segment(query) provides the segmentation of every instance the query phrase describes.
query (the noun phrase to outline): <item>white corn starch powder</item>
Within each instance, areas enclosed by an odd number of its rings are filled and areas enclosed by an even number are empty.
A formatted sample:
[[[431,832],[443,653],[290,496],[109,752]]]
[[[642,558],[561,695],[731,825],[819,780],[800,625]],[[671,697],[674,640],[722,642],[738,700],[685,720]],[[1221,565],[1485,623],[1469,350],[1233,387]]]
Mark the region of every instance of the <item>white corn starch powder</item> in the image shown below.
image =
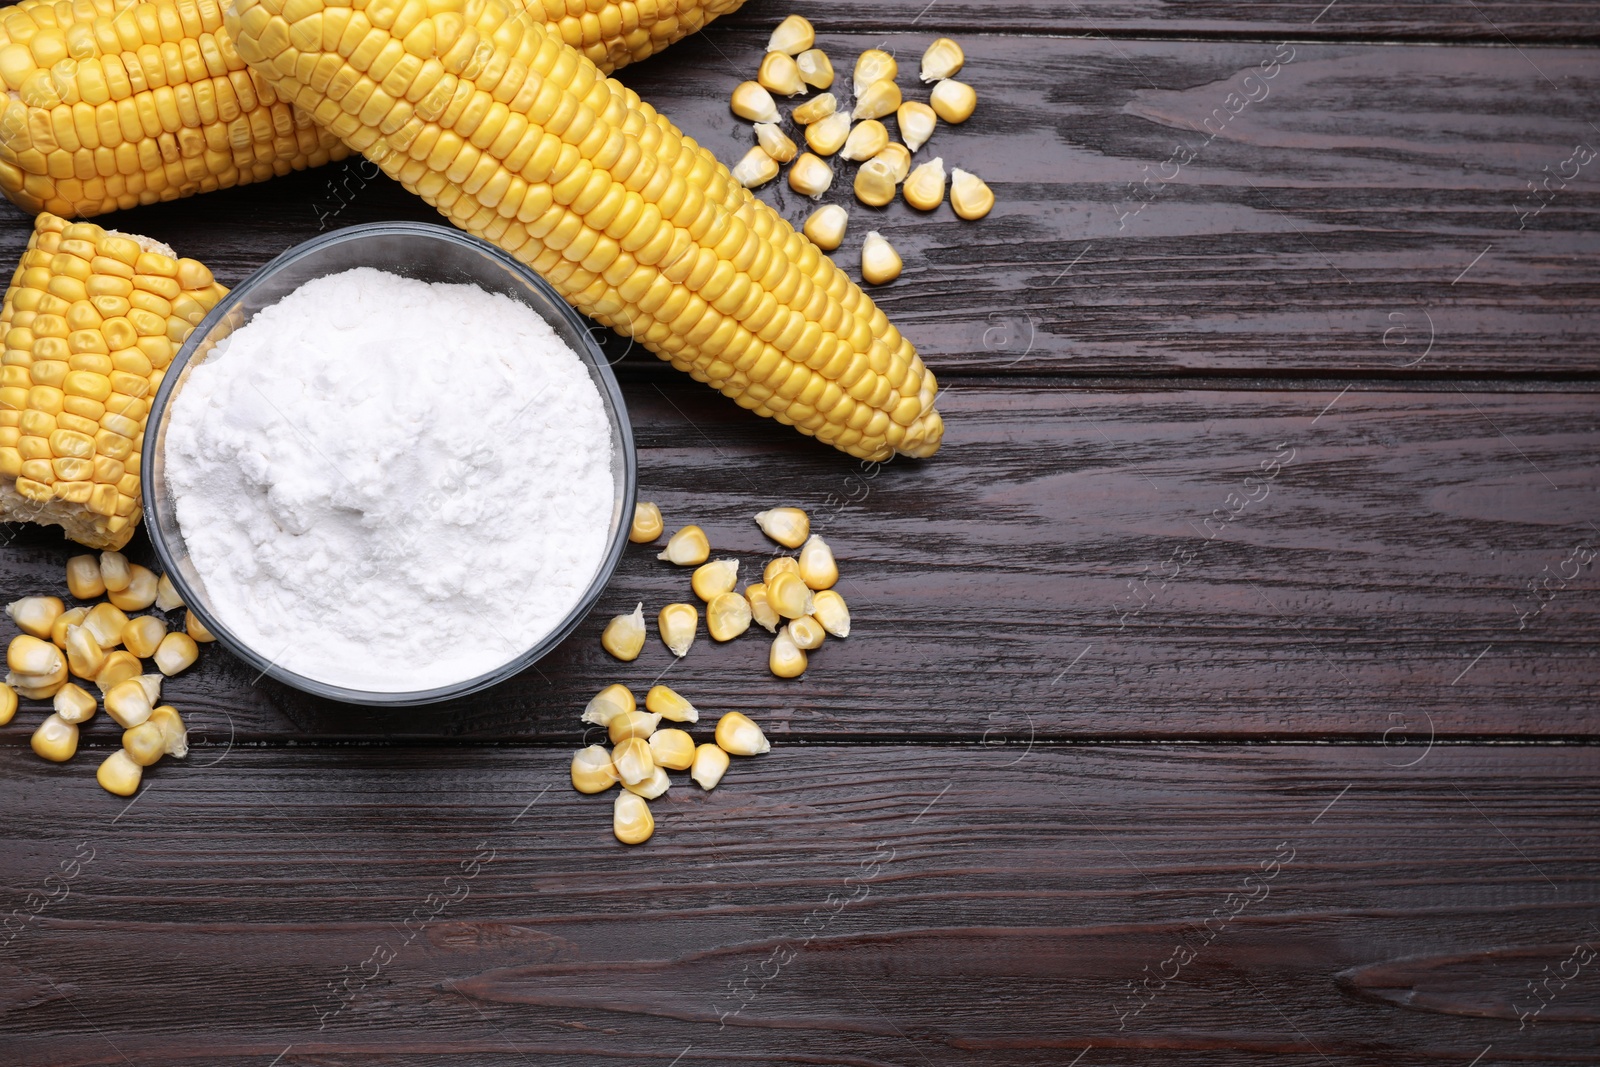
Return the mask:
[[[598,391],[580,358],[532,309],[474,286],[425,283],[364,267],[309,282],[241,328],[192,372],[170,408],[164,464],[184,539],[218,619],[257,652],[297,674],[352,688],[391,692],[431,688],[473,678],[512,659],[556,628],[579,601],[605,555],[615,502],[609,423]]]

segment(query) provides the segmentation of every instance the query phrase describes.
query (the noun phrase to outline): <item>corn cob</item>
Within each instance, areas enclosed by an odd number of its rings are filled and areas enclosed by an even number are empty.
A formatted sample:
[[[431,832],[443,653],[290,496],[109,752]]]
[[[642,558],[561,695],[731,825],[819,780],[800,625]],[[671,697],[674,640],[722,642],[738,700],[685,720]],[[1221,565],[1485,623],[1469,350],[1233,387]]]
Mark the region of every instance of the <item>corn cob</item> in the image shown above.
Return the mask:
[[[241,61],[222,28],[224,0],[25,0],[0,14],[0,78],[11,96],[0,119],[0,190],[25,210],[84,216],[255,182],[345,157],[349,149],[280,99]],[[646,57],[741,4],[735,0],[517,0],[556,35],[608,71]]]
[[[5,342],[0,364],[0,520],[62,525],[70,538],[93,548],[116,549],[128,542],[140,517],[139,452],[151,396],[187,333],[226,292],[198,261],[176,258],[166,246],[44,213],[36,218],[35,229],[0,308],[0,335]]]
[[[932,455],[943,427],[933,405],[937,387],[910,344],[832,261],[735,180],[715,158],[577,51],[502,0],[369,0],[361,10],[327,5],[323,0],[238,0],[226,23],[239,53],[277,91],[466,230],[498,244],[544,276],[579,310],[637,340],[677,367],[752,409],[865,459]]]

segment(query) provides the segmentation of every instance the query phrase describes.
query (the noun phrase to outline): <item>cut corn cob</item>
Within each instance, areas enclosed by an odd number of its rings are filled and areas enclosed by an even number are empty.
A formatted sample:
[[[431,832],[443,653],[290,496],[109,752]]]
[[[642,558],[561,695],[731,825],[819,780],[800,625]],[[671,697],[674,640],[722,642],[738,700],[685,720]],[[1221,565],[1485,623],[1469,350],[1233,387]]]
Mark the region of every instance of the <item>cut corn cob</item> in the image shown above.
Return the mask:
[[[89,223],[73,223],[42,213],[0,310],[0,335],[4,340],[3,368],[0,372],[0,520],[60,525],[73,540],[97,548],[118,548],[129,540],[140,517],[139,450],[151,397],[182,340],[226,291],[198,261],[172,258],[171,250],[145,239],[116,234]],[[106,581],[78,558],[72,562],[80,572],[75,582],[69,565],[69,586],[78,597]]]
[[[255,182],[345,157],[350,150],[303,111],[283,101],[247,68],[222,28],[224,2],[210,0],[26,0],[0,14],[0,76],[11,97],[0,120],[0,190],[25,210],[84,216]],[[524,0],[515,9],[608,71],[652,54],[743,3],[737,0]]]
[[[518,18],[505,0],[481,0],[465,14],[377,0],[360,12],[314,0],[238,0],[226,25],[241,55],[273,86],[463,228],[498,244],[542,274],[578,309],[634,338],[678,367],[762,415],[774,417],[862,459],[932,455],[943,427],[933,405],[937,387],[911,346],[842,271],[768,207],[735,183],[714,157],[535,21]],[[342,20],[348,29],[335,43],[327,29]]]

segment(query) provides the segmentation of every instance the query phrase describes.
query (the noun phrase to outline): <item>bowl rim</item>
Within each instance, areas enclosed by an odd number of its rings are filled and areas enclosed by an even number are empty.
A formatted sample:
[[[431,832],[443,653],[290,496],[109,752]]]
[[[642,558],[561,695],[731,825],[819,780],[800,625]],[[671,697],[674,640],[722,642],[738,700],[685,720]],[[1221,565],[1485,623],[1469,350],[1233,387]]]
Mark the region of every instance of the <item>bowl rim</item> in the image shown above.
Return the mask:
[[[379,236],[406,235],[468,247],[500,265],[544,295],[582,341],[578,356],[590,365],[591,380],[597,378],[603,403],[611,408],[619,435],[622,467],[616,527],[595,575],[563,622],[532,646],[481,676],[427,689],[385,692],[352,688],[301,675],[264,656],[237,637],[194,597],[156,520],[155,492],[151,478],[141,477],[141,502],[145,527],[160,564],[184,602],[219,643],[258,672],[255,681],[264,675],[312,695],[354,704],[397,707],[431,704],[479,692],[523,672],[562,642],[586,619],[614,574],[626,546],[637,489],[637,460],[629,412],[610,364],[593,336],[594,325],[573,309],[550,283],[499,247],[463,231],[433,223],[397,220],[348,226],[298,243],[255,270],[223,297],[190,332],[167,368],[150,405],[140,452],[142,472],[154,471],[156,450],[168,403],[186,366],[204,338],[261,282],[296,262],[332,246]]]

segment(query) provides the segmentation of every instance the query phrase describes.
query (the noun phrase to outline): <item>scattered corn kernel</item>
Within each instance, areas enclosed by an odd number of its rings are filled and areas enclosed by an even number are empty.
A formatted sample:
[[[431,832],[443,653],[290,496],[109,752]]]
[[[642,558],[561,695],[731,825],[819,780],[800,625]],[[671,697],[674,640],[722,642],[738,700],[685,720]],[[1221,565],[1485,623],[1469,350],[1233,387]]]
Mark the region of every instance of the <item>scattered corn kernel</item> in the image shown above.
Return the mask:
[[[155,605],[158,610],[169,611],[184,607],[184,603],[175,586],[167,575],[163,574],[159,577],[157,596]]]
[[[164,676],[158,673],[148,673],[139,675],[137,679],[153,707],[159,704]]]
[[[963,49],[954,41],[944,36],[935,40],[925,51],[921,60],[920,80],[924,82],[935,81],[949,78],[961,70],[965,59]]]
[[[710,552],[709,540],[703,530],[698,525],[686,525],[673,534],[663,551],[656,558],[679,565],[689,565],[698,566],[708,559]]]
[[[841,245],[848,223],[848,212],[843,206],[836,204],[826,204],[813,211],[804,224],[803,229],[805,236],[824,251],[833,251]]]
[[[757,724],[740,712],[729,712],[720,719],[715,729],[715,740],[718,746],[731,755],[750,756],[767,753],[770,749],[770,744]]]
[[[108,653],[104,663],[93,679],[102,694],[106,694],[113,688],[126,681],[137,681],[142,671],[142,666],[138,658],[131,653],[121,649]]]
[[[65,683],[65,679],[61,678],[27,675],[19,675],[13,671],[4,676],[4,684],[12,688],[17,695],[32,700],[50,700]]]
[[[894,199],[897,184],[889,163],[875,156],[858,168],[854,182],[854,192],[858,200],[870,207],[883,207]]]
[[[67,610],[62,600],[52,596],[30,596],[14,601],[6,606],[6,612],[23,633],[44,640],[50,639],[55,621]]]
[[[108,600],[123,611],[140,611],[150,608],[157,599],[159,587],[159,578],[155,573],[140,565],[134,564],[129,566],[130,580],[122,590],[108,590]]]
[[[796,157],[798,149],[794,141],[785,134],[776,123],[758,123],[753,126],[759,147],[773,160],[778,164],[787,163]]]
[[[898,74],[898,66],[892,55],[880,49],[869,49],[858,56],[853,73],[853,92],[858,99],[871,86],[883,81],[893,82]]]
[[[122,743],[123,749],[135,763],[142,767],[154,765],[164,754],[164,738],[159,727],[148,720],[123,732]]]
[[[97,782],[107,791],[115,795],[126,797],[135,794],[141,781],[143,768],[124,750],[119,749],[107,757],[102,763],[97,771]]]
[[[604,628],[601,638],[602,647],[616,659],[626,662],[635,660],[643,648],[646,631],[641,601],[632,613],[613,617]],[[165,674],[175,673],[164,669]]]
[[[862,279],[872,285],[882,285],[892,281],[900,275],[903,265],[901,257],[888,241],[875,231],[870,231],[864,241],[862,251]]]
[[[90,631],[103,649],[110,651],[121,644],[121,634],[128,621],[128,617],[121,609],[110,603],[100,603],[91,607],[82,624]]]
[[[632,710],[614,716],[607,724],[608,736],[613,744],[619,744],[624,740],[631,737],[646,739],[654,733],[662,716],[654,713]]]
[[[34,752],[42,758],[55,762],[63,762],[74,756],[79,738],[79,727],[75,724],[66,722],[59,715],[52,713],[43,720],[30,737],[30,743]]]
[[[757,82],[772,93],[785,96],[794,96],[807,90],[795,60],[790,56],[782,52],[768,52],[761,62],[757,76]]]
[[[815,38],[813,26],[806,18],[792,13],[779,23],[771,35],[767,46],[769,53],[775,52],[793,56],[812,48]]]
[[[571,762],[571,781],[577,791],[587,794],[601,793],[618,783],[620,779],[609,752],[603,746],[596,744],[576,751]]]
[[[691,580],[692,591],[702,600],[708,603],[717,596],[736,588],[739,560],[730,558],[712,561],[704,564],[694,571]]]
[[[907,203],[918,210],[929,211],[936,209],[944,199],[946,173],[942,159],[937,157],[911,170],[902,187],[902,195]]]
[[[648,800],[657,798],[664,794],[670,787],[670,779],[663,767],[657,766],[652,771],[650,776],[642,782],[633,784],[624,784],[623,788],[627,791]]]
[[[56,646],[65,650],[66,636],[67,631],[71,626],[81,625],[90,610],[86,605],[67,610],[55,620],[51,630],[50,639]]]
[[[651,502],[641,502],[636,505],[629,533],[629,540],[634,543],[648,543],[657,539],[663,531],[663,521],[659,507]]]
[[[804,137],[809,148],[820,156],[830,156],[839,151],[848,139],[851,129],[851,117],[842,111],[832,114],[806,127]]]
[[[747,586],[743,594],[750,607],[753,620],[769,632],[774,632],[781,621],[781,617],[770,604],[766,584],[756,583]]]
[[[658,630],[665,645],[674,655],[681,658],[686,654],[692,644],[698,624],[699,612],[693,605],[683,603],[667,604],[658,615]]]
[[[694,759],[695,744],[690,735],[681,729],[667,728],[658,731],[651,735],[648,740],[657,766],[671,770],[684,770],[690,767]]]
[[[824,93],[792,109],[791,116],[794,122],[799,125],[808,125],[836,113],[838,101],[833,93]]]
[[[66,668],[66,661],[61,649],[51,643],[27,634],[22,634],[12,639],[7,650],[7,664],[10,670],[18,674],[45,677],[53,676]]]
[[[626,791],[619,793],[614,803],[613,822],[613,833],[620,842],[630,845],[642,844],[652,836],[654,829],[654,821],[647,801],[639,795]]]
[[[797,645],[793,637],[786,626],[777,631],[769,651],[769,669],[776,677],[789,679],[798,677],[804,673],[808,665],[807,653]]]
[[[98,643],[91,632],[85,626],[73,626],[68,629],[65,649],[70,672],[77,677],[92,681],[104,666],[107,654]]]
[[[98,702],[94,696],[75,684],[68,682],[58,690],[53,699],[54,713],[67,723],[78,724],[89,721],[98,709]]]
[[[163,638],[152,656],[158,668],[163,675],[170,677],[179,673],[193,664],[198,659],[198,645],[186,634],[173,632]]]
[[[619,716],[636,710],[637,706],[635,697],[627,687],[621,684],[611,684],[602,689],[590,700],[581,716],[582,722],[604,727],[609,725],[612,720]]]
[[[896,113],[898,127],[903,141],[908,149],[914,152],[927,142],[934,132],[937,122],[937,115],[929,105],[914,101],[909,101],[901,104]]]
[[[904,144],[897,142],[892,142],[873,159],[881,161],[888,167],[893,182],[897,184],[905,180],[910,171],[911,161],[911,154]]]
[[[131,582],[131,571],[129,562],[124,554],[118,551],[105,551],[101,553],[99,563],[100,573],[107,592],[115,592],[125,589]]]
[[[176,709],[168,704],[154,709],[149,722],[156,724],[161,731],[164,739],[164,753],[175,758],[185,758],[188,752],[186,727]]]
[[[731,107],[736,116],[755,122],[776,122],[780,117],[774,100],[768,90],[755,81],[745,81],[736,87],[731,97]]]
[[[851,114],[854,119],[879,119],[896,112],[902,102],[902,92],[893,81],[883,80],[869,85],[863,93],[859,94]]]
[[[796,574],[800,572],[797,558],[790,556],[776,556],[767,563],[763,572],[763,581],[770,584],[773,578],[778,574],[786,572]]]
[[[18,706],[18,695],[10,685],[0,683],[0,726],[8,724],[14,716]],[[93,702],[91,697],[91,709],[93,706]]]
[[[91,555],[79,555],[69,559],[66,566],[66,575],[69,592],[73,597],[83,600],[92,599],[102,595],[107,591],[97,558]]]
[[[822,590],[830,588],[837,582],[839,573],[835,558],[829,545],[820,535],[812,534],[801,549],[798,558],[798,572],[805,584],[813,590]]]
[[[133,677],[119,682],[106,689],[104,698],[107,714],[126,730],[147,721],[153,710],[148,694],[137,678]]]
[[[720,594],[709,602],[707,608],[707,631],[715,641],[722,642],[734,639],[748,630],[753,617],[750,605],[739,593],[730,590]]]
[[[960,169],[954,169],[951,174],[950,201],[956,214],[964,220],[976,220],[985,217],[993,208],[996,199],[987,184],[975,175]]]
[[[775,179],[780,171],[779,163],[758,145],[751,147],[743,157],[730,170],[731,177],[741,185],[747,188],[757,188]]]
[[[204,643],[214,642],[215,638],[201,621],[193,609],[186,609],[185,632],[197,642]]]
[[[159,616],[148,615],[130,619],[122,630],[122,643],[126,649],[142,659],[152,655],[167,632],[167,625]]]
[[[830,60],[822,50],[815,48],[810,48],[796,56],[796,63],[803,81],[811,87],[826,90],[833,84],[835,74]]]
[[[646,697],[646,709],[670,721],[694,723],[698,721],[698,711],[690,702],[668,686],[657,684],[648,691]]]
[[[815,592],[813,600],[814,610],[813,615],[829,634],[838,638],[847,638],[850,632],[850,614],[843,598],[834,588]]]
[[[813,199],[820,198],[830,187],[833,177],[832,168],[818,156],[808,152],[800,155],[788,171],[788,183],[795,192]]]
[[[726,772],[730,763],[730,756],[718,744],[704,743],[696,747],[690,771],[691,778],[706,791],[714,789]]]
[[[889,140],[887,130],[883,123],[875,119],[870,119],[857,124],[851,131],[839,153],[841,157],[847,160],[859,162],[870,159],[887,146]]]
[[[812,593],[798,573],[785,571],[769,577],[766,583],[768,600],[773,609],[782,617],[791,619],[812,613]]]
[[[755,520],[761,530],[771,539],[788,548],[797,548],[804,544],[810,529],[809,518],[804,510],[796,507],[777,507],[755,514]]]
[[[637,784],[649,778],[655,768],[653,755],[646,740],[641,738],[630,737],[617,744],[612,753],[612,761],[623,784]]]
[[[798,649],[808,651],[820,648],[826,638],[826,631],[814,617],[808,615],[790,621],[786,627],[786,631]]]
[[[948,123],[957,124],[964,122],[973,114],[977,100],[976,92],[971,86],[953,79],[945,79],[938,82],[930,93],[930,104],[939,117]]]

